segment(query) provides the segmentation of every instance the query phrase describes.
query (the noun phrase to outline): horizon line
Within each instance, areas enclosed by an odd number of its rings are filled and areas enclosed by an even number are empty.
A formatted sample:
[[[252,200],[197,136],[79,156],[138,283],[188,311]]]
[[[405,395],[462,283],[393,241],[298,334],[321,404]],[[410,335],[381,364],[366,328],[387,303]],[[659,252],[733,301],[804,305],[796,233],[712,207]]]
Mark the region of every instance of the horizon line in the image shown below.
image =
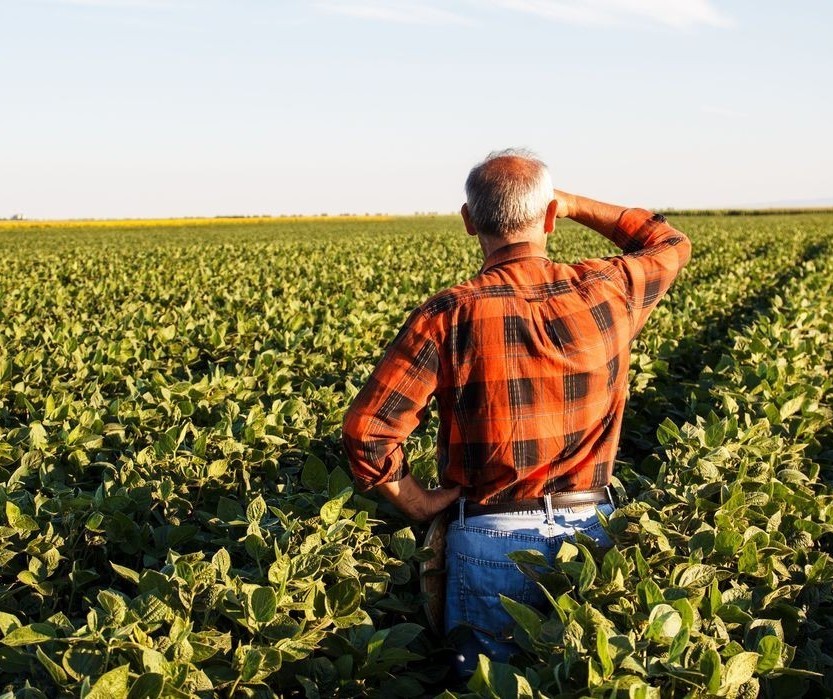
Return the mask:
[[[0,217],[0,224],[5,227],[23,224],[98,223],[157,223],[161,224],[173,222],[208,223],[227,223],[284,221],[289,220],[300,221],[359,219],[370,220],[388,220],[398,218],[413,218],[460,217],[459,211],[444,212],[438,211],[417,211],[410,213],[398,213],[382,212],[366,213],[346,212],[334,213],[324,212],[316,214],[293,213],[287,214],[238,214],[167,216],[84,217],[32,218],[16,215],[9,217]],[[833,213],[833,204],[816,206],[810,205],[787,205],[775,204],[758,206],[676,207],[647,207],[652,212],[674,215],[722,214],[722,215],[758,213],[776,214],[781,213]]]

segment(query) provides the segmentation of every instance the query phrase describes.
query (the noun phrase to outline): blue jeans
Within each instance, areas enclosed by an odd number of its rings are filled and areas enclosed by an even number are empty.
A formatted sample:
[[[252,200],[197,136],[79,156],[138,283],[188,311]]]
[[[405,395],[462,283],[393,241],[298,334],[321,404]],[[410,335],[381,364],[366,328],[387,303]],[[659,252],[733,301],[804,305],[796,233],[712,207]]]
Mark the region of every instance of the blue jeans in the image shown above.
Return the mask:
[[[511,654],[520,650],[512,641],[514,621],[499,602],[501,594],[546,612],[548,604],[544,595],[536,583],[522,573],[506,555],[512,551],[530,549],[541,551],[551,562],[564,541],[572,538],[577,530],[595,540],[603,548],[614,544],[602,527],[595,512],[596,507],[607,516],[615,509],[609,504],[588,507],[555,509],[549,518],[543,509],[468,517],[455,515],[449,525],[446,538],[446,574],[445,633],[460,625],[468,626],[473,633],[459,647],[455,662],[456,668],[461,677],[472,674],[477,664],[477,657],[480,652],[495,661],[506,662]]]

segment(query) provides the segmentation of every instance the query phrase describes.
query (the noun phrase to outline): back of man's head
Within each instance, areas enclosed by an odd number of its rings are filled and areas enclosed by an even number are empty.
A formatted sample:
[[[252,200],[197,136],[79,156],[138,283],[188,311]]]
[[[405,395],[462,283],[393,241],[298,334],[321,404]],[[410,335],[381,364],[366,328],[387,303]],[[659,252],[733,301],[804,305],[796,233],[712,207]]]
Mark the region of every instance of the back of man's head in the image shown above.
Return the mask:
[[[473,226],[480,235],[509,239],[522,232],[544,217],[548,204],[553,198],[553,185],[546,165],[529,151],[516,149],[492,152],[485,160],[470,171],[465,185],[469,215]]]

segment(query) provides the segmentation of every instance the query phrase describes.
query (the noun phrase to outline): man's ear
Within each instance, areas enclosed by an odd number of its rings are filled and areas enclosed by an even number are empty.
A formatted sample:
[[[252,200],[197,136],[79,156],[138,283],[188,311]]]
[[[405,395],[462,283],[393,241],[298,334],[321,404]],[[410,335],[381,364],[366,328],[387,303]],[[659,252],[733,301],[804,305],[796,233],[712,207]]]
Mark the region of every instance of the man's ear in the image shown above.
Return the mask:
[[[472,236],[476,236],[477,232],[473,226],[470,216],[469,209],[467,203],[464,203],[461,208],[460,212],[464,222],[467,233]]]
[[[547,235],[554,231],[558,207],[558,202],[554,199],[549,203],[545,213],[544,226],[544,231]]]

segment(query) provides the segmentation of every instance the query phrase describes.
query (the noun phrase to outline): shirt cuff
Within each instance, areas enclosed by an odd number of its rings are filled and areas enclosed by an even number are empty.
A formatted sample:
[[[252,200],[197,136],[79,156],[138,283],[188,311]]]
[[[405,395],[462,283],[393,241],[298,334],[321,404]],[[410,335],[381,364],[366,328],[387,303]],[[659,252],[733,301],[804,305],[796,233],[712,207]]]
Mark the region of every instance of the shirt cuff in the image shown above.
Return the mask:
[[[399,467],[386,473],[382,473],[377,477],[365,477],[353,472],[353,478],[359,492],[366,492],[370,490],[374,487],[383,483],[400,481],[410,474],[410,470],[407,462],[404,458]]]

